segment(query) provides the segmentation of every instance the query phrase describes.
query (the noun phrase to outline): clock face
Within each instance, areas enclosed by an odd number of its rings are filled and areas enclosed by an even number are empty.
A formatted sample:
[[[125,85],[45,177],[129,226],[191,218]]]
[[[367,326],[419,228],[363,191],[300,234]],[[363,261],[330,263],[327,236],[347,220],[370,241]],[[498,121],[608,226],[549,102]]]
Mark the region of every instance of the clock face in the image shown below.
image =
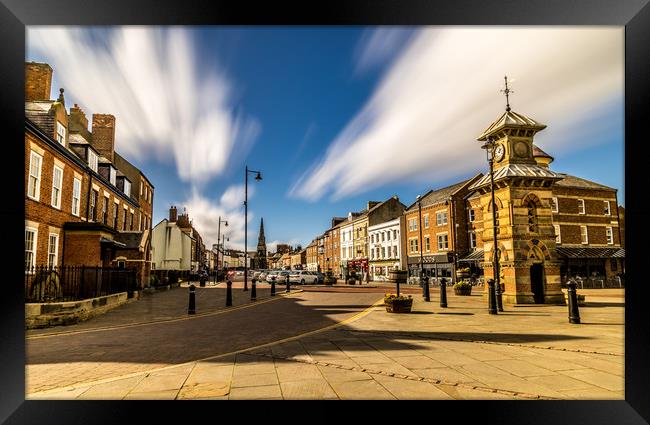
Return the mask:
[[[500,161],[502,160],[504,156],[505,150],[503,145],[499,144],[495,149],[495,157],[496,161]]]
[[[523,158],[528,156],[528,145],[524,142],[520,141],[515,144],[514,149],[514,150],[517,155],[518,156]]]

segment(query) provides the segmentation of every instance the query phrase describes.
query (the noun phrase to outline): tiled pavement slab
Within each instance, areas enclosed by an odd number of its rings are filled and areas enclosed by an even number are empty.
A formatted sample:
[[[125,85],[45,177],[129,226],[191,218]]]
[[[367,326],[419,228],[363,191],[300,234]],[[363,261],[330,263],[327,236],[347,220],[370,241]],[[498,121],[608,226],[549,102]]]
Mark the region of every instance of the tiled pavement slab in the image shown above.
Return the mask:
[[[39,398],[93,398],[262,399],[527,399],[539,397],[565,399],[624,399],[624,356],[611,353],[622,353],[623,342],[622,307],[612,306],[584,307],[579,310],[586,323],[611,321],[609,325],[569,324],[564,306],[506,307],[507,313],[495,318],[488,315],[481,297],[458,297],[448,293],[450,305],[456,306],[455,312],[472,315],[444,315],[433,296],[431,304],[415,299],[414,310],[435,314],[390,315],[382,308],[373,308],[369,314],[336,328],[234,355],[196,362],[143,375],[116,379],[111,382],[65,390],[52,387],[50,392],[35,394]],[[309,294],[300,306],[323,312],[344,309],[331,307],[332,299],[320,299],[321,295]],[[57,370],[45,369],[44,376],[57,377]],[[359,305],[351,297],[343,305]],[[271,328],[287,323],[278,320]],[[271,313],[260,310],[261,318]]]

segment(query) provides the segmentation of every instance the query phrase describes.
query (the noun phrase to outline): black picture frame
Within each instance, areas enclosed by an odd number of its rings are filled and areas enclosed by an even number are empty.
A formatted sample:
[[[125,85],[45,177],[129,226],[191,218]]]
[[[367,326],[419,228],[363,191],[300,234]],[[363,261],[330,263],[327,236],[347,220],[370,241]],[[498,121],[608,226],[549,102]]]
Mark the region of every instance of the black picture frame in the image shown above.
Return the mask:
[[[25,347],[23,291],[21,285],[20,268],[11,266],[23,262],[20,246],[23,242],[24,194],[24,163],[17,160],[24,152],[24,108],[25,25],[34,25],[330,25],[606,25],[625,26],[625,105],[626,265],[627,278],[625,320],[625,401],[472,401],[470,406],[438,402],[389,408],[389,404],[356,406],[343,416],[337,411],[350,405],[318,410],[319,419],[349,420],[351,414],[366,420],[438,420],[463,422],[474,419],[489,423],[564,424],[641,424],[650,422],[650,355],[650,329],[647,310],[648,290],[642,272],[643,243],[649,239],[645,219],[650,218],[650,198],[646,193],[650,180],[644,169],[650,138],[646,135],[647,105],[650,94],[650,7],[647,0],[571,0],[487,1],[457,0],[440,3],[429,1],[359,0],[292,3],[200,0],[191,3],[168,0],[124,1],[102,1],[65,0],[45,2],[34,0],[2,0],[0,7],[0,36],[2,53],[0,67],[3,148],[12,154],[5,157],[5,198],[0,210],[3,219],[4,259],[9,275],[3,278],[1,335],[2,359],[0,367],[4,387],[0,397],[0,421],[11,423],[147,423],[177,417],[184,423],[196,420],[222,421],[259,419],[266,420],[310,420],[296,415],[295,406],[265,406],[261,409],[238,409],[239,405],[187,404],[155,402],[138,403],[89,401],[24,401]],[[227,416],[225,412],[240,414],[241,418]]]

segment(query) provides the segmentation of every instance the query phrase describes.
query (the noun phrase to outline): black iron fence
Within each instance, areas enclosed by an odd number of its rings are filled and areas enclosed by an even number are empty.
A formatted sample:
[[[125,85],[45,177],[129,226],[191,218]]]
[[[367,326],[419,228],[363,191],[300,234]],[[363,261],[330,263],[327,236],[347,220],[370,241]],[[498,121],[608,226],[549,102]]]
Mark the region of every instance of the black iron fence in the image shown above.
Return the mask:
[[[109,295],[127,291],[130,298],[137,285],[137,269],[108,268],[87,266],[64,266],[60,267],[40,266],[26,267],[25,274],[25,302],[37,303],[48,302],[75,301]]]
[[[625,278],[622,276],[607,277],[603,276],[586,277],[576,276],[577,289],[582,289],[587,288],[591,289],[620,288],[625,288]],[[562,276],[561,281],[561,286],[566,289],[568,279],[566,276]]]

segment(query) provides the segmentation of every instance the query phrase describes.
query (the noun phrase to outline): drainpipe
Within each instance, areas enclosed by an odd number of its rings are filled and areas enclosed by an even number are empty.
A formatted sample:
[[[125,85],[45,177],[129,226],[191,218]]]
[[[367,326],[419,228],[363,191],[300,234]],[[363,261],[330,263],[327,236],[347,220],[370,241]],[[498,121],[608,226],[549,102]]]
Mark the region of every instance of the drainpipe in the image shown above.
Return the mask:
[[[86,213],[87,223],[89,220],[89,215],[90,193],[92,189],[92,172],[89,172],[89,186],[87,196],[87,209]]]
[[[452,265],[452,282],[455,283],[456,279],[457,259],[458,255],[457,238],[457,234],[456,225],[457,227],[456,218],[455,203],[454,199],[450,196],[449,201],[451,213],[451,225],[453,237],[453,248],[454,259]]]
[[[615,191],[615,204],[617,212],[617,220],[618,226],[617,226],[619,237],[619,244],[623,249],[621,234],[621,227],[619,211],[618,205],[617,194]],[[625,273],[624,260],[621,260],[621,271],[623,274]],[[610,206],[610,210],[611,212],[611,208]]]

